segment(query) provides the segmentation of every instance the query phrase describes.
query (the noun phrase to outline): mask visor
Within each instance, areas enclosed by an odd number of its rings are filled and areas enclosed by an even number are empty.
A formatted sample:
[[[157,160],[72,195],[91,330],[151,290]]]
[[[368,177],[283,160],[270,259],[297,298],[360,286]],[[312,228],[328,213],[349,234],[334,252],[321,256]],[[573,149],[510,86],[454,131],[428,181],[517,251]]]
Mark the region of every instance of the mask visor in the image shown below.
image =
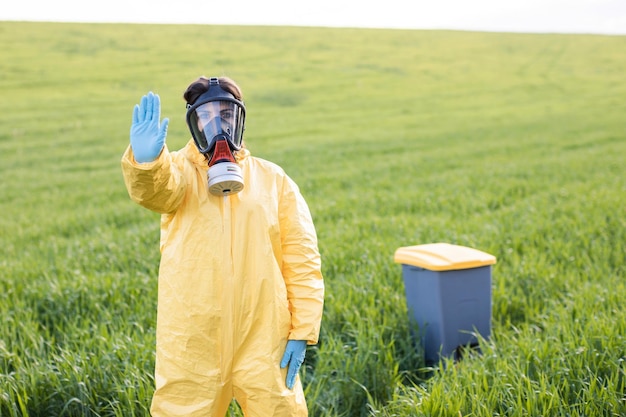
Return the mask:
[[[241,147],[245,114],[243,109],[237,102],[228,100],[217,100],[198,104],[193,106],[189,109],[187,117],[189,126],[196,145],[201,153],[209,153],[214,150],[216,141],[220,139],[226,139],[232,150],[239,150]]]

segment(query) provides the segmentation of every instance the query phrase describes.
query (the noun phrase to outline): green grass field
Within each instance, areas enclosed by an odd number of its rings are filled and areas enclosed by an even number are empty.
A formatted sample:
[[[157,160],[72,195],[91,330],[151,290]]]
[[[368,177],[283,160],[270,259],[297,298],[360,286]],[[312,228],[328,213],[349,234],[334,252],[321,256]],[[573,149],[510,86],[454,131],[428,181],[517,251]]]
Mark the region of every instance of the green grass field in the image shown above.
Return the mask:
[[[164,117],[171,118],[167,144],[175,150],[189,141],[181,92],[199,75],[229,75],[242,85],[248,110],[246,141],[253,154],[279,163],[300,186],[316,221],[327,291],[320,345],[308,351],[303,376],[311,416],[626,416],[626,106],[626,37],[313,28],[63,24],[0,22],[0,369],[0,416],[147,416],[152,392],[159,216],[131,203],[124,188],[119,161],[127,143],[133,105],[150,89],[161,95]],[[494,254],[492,338],[481,341],[482,354],[428,368],[411,337],[400,265],[392,261],[397,247],[436,242],[468,246]],[[241,414],[233,404],[230,415]]]

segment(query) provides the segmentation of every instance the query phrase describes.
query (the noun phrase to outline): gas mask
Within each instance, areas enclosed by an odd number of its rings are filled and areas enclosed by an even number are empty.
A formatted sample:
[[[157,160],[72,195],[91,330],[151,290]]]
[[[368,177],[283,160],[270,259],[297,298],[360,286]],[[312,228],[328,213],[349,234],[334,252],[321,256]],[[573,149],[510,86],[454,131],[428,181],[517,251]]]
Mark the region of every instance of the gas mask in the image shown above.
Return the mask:
[[[242,172],[234,157],[234,152],[241,149],[245,120],[245,105],[230,93],[222,89],[217,78],[210,78],[209,87],[192,105],[188,104],[186,119],[194,141],[199,151],[209,157],[209,169],[207,175],[210,194],[221,196],[233,194],[242,190],[244,186]]]

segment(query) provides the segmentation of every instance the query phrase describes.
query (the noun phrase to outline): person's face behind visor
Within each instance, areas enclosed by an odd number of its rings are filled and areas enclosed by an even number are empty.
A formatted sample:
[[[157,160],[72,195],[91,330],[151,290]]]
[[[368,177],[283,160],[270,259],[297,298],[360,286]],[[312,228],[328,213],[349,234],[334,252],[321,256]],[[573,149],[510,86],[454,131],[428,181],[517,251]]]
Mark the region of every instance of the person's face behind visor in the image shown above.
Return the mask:
[[[209,123],[215,124],[218,117],[225,121],[230,126],[234,125],[233,121],[235,116],[232,103],[219,101],[221,102],[213,102],[202,105],[195,110],[198,118],[198,125],[199,129],[204,130]]]
[[[234,150],[238,150],[241,148],[243,117],[241,109],[237,104],[231,101],[223,101],[212,101],[202,104],[195,108],[191,116],[192,127],[196,127],[194,134],[198,146],[203,153],[207,153],[212,151],[217,140],[222,138],[228,140],[230,147]]]

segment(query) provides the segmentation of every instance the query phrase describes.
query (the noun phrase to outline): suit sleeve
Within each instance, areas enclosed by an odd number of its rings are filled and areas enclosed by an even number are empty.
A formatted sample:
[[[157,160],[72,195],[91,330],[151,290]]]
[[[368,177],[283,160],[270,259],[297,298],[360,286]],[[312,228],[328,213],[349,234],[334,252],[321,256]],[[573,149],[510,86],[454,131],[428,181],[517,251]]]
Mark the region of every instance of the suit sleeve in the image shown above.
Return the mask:
[[[186,183],[182,171],[182,167],[177,166],[172,155],[165,146],[157,159],[153,162],[140,164],[135,161],[131,148],[129,145],[121,159],[122,170],[125,184],[131,199],[142,206],[156,212],[163,214],[175,212],[183,200],[186,190]]]
[[[294,340],[307,340],[308,344],[316,344],[318,341],[323,311],[324,285],[321,269],[321,258],[318,248],[316,232],[309,209],[297,186],[289,177],[285,177],[281,199],[279,206],[280,218],[282,252],[283,256],[282,271],[286,285],[292,323],[289,339]]]

